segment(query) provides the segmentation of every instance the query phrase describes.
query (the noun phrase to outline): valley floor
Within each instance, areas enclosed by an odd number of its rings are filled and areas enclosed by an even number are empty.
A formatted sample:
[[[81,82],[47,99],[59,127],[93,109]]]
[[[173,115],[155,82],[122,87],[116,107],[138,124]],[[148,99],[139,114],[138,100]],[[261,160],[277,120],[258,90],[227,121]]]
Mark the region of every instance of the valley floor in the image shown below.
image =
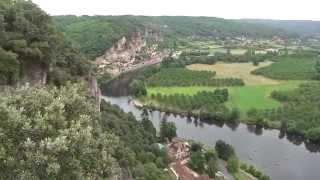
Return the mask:
[[[275,90],[285,91],[293,89],[299,87],[297,86],[303,82],[301,81],[288,81],[283,83],[275,85],[256,85],[244,86],[226,87],[229,91],[229,99],[226,103],[227,107],[234,108],[238,108],[243,115],[247,111],[252,108],[262,109],[266,109],[280,107],[281,103],[275,100],[270,97],[271,92]],[[177,94],[192,95],[202,91],[214,91],[218,87],[199,86],[191,86],[189,87],[151,87],[147,88],[148,96],[155,95],[158,93],[165,95]],[[149,99],[144,97],[142,100],[146,105],[150,103],[157,104]],[[220,89],[224,87],[219,87]]]
[[[212,71],[216,72],[216,78],[239,78],[243,80],[246,85],[261,85],[278,84],[282,83],[281,81],[268,78],[261,76],[251,74],[251,72],[257,69],[271,65],[274,62],[268,61],[264,62],[260,62],[258,66],[254,66],[251,62],[243,63],[217,63],[212,65],[204,64],[193,64],[186,67],[186,68],[191,70],[206,71]]]

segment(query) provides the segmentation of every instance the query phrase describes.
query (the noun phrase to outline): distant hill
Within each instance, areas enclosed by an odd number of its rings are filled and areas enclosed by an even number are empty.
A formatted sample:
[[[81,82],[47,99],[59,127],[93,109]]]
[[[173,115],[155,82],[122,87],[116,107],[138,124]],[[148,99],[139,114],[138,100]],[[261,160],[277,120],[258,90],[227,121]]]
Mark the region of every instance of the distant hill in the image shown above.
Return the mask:
[[[320,21],[300,20],[271,20],[253,19],[242,19],[241,22],[257,24],[269,26],[270,27],[283,29],[288,31],[297,33],[302,36],[319,36],[320,34]]]
[[[57,23],[68,39],[78,46],[83,53],[92,58],[102,54],[105,49],[111,47],[114,42],[124,36],[129,36],[131,32],[139,31],[143,31],[147,28],[159,31],[167,46],[173,40],[179,38],[219,38],[240,36],[255,37],[264,37],[281,36],[286,37],[295,35],[284,30],[263,25],[233,20],[228,20],[220,18],[208,17],[167,16],[154,17],[146,16],[79,16],[56,16],[54,18]]]

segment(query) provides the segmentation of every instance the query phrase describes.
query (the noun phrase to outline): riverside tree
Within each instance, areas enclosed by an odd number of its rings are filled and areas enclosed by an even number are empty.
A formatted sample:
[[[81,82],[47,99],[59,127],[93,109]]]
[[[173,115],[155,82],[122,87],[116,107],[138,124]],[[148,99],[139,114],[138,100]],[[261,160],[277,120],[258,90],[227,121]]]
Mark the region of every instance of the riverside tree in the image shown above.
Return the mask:
[[[177,129],[174,122],[172,122],[162,121],[160,125],[160,137],[162,141],[165,141],[167,139],[171,141],[173,138],[177,136],[176,129],[177,131]]]
[[[141,80],[133,80],[129,85],[129,93],[134,96],[136,97],[143,96],[147,94],[147,91],[144,84]]]
[[[217,151],[219,158],[224,159],[222,160],[228,161],[229,159],[230,158],[235,155],[235,152],[232,146],[228,144],[221,140],[219,140],[216,142],[215,149]]]

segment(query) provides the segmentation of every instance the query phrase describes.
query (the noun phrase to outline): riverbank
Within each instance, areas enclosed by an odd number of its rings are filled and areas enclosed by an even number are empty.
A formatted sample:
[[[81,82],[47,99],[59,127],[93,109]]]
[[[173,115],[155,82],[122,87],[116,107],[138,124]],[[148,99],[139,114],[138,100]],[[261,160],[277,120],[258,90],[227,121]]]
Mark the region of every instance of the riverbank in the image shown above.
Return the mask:
[[[264,172],[269,175],[271,179],[292,180],[313,179],[319,175],[318,167],[320,166],[320,147],[316,145],[297,137],[284,134],[277,130],[265,129],[257,130],[252,126],[241,123],[235,125],[227,124],[217,124],[200,121],[196,118],[190,117],[190,118],[172,114],[156,111],[150,111],[148,118],[149,118],[157,129],[161,121],[164,120],[176,123],[178,137],[186,139],[192,139],[213,148],[216,141],[220,139],[228,143],[233,145],[241,161],[253,165]],[[119,106],[123,111],[132,113],[138,120],[141,119],[142,110],[134,106],[127,96],[118,97],[104,96],[103,99],[112,104]],[[279,167],[287,167],[284,169],[279,169]],[[307,168],[301,169],[302,166]]]
[[[219,124],[224,123],[232,123],[236,124],[240,122],[243,123],[250,125],[260,125],[262,124],[258,124],[256,120],[248,118],[245,114],[240,114],[239,118],[237,119],[233,119],[227,120],[219,119],[215,117],[211,118],[207,114],[203,116],[202,112],[199,110],[186,111],[175,106],[172,106],[164,105],[154,100],[152,100],[146,97],[141,97],[137,99],[132,99],[133,104],[137,107],[139,108],[143,108],[143,107],[151,110],[155,110],[171,114],[179,115],[185,117],[192,117],[200,119],[205,122],[211,123],[215,123]],[[280,122],[267,122],[266,120],[262,126],[266,128],[280,130],[281,126]]]

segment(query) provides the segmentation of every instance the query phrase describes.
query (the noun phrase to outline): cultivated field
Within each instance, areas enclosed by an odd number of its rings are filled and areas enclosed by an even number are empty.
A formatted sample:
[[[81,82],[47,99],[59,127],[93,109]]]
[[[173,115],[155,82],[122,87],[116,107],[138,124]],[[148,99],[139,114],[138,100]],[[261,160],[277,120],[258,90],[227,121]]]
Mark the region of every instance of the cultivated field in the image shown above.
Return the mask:
[[[271,85],[280,84],[281,82],[277,80],[275,80],[261,76],[251,74],[250,72],[255,70],[259,68],[266,67],[272,64],[272,62],[268,61],[259,64],[259,66],[255,66],[251,63],[217,63],[213,65],[201,64],[195,64],[187,66],[188,69],[192,70],[196,70],[203,71],[203,70],[210,71],[215,71],[216,73],[216,77],[219,78],[238,78],[243,79],[244,83],[247,85]]]
[[[282,104],[275,100],[270,97],[270,93],[275,90],[279,90],[284,91],[293,89],[297,87],[302,82],[298,81],[289,81],[284,83],[275,85],[258,85],[231,87],[226,87],[229,91],[229,99],[226,105],[231,108],[235,107],[239,109],[243,113],[244,113],[251,108],[263,109],[274,108],[278,107]],[[168,95],[171,94],[178,94],[193,95],[198,92],[205,91],[214,91],[218,87],[195,87],[157,87],[147,88],[148,96],[159,93]]]
[[[220,45],[218,45],[213,41],[193,41],[191,42],[187,42],[183,44],[178,46],[178,49],[182,51],[183,51],[202,50],[207,51],[212,55],[213,55],[216,53],[227,53],[227,49],[224,47]],[[230,53],[233,55],[242,55],[246,53],[247,51],[247,49],[243,48],[233,48],[235,49],[230,49]]]
[[[314,57],[280,57],[276,59],[275,58],[276,62],[268,66],[260,68],[254,71],[255,74],[263,75],[263,76],[275,79],[282,80],[310,80],[314,78],[315,74],[315,65],[318,60],[318,58]]]

